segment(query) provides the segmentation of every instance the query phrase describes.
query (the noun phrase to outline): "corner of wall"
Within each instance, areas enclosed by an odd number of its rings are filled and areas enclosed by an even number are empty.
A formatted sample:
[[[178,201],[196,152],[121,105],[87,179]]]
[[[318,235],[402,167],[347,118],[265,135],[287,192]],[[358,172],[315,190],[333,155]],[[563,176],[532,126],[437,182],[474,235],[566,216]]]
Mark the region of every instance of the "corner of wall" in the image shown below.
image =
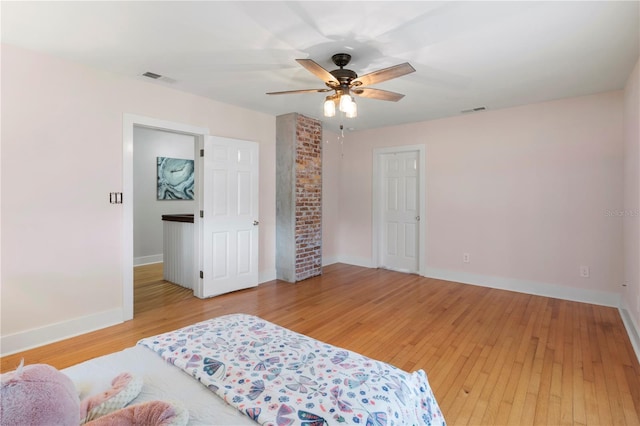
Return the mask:
[[[634,318],[630,313],[626,306],[626,302],[623,301],[622,305],[619,309],[620,313],[622,319],[631,343],[637,358],[640,363],[640,328],[636,322]]]
[[[624,305],[621,309],[621,314],[636,353],[640,360],[640,326],[640,194],[640,58],[636,63],[627,81],[624,92],[624,203],[621,213],[623,215],[624,279],[626,286],[624,297]]]
[[[259,272],[259,284],[262,284],[277,279],[276,275],[276,271],[275,268],[273,268],[268,270]]]

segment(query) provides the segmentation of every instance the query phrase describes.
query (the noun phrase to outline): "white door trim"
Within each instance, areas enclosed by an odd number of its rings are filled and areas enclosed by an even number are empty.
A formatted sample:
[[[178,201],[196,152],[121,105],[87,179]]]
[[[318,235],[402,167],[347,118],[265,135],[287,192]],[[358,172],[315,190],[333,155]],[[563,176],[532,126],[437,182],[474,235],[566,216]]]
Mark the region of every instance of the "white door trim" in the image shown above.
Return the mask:
[[[209,129],[132,114],[124,113],[123,118],[123,230],[122,239],[123,243],[122,254],[122,287],[123,321],[133,319],[133,200],[133,158],[134,126],[140,126],[160,130],[177,132],[196,136],[196,151],[201,147],[204,137],[209,134]],[[199,254],[199,247],[195,247],[195,254]],[[198,255],[193,257],[198,259]]]
[[[426,200],[427,196],[426,191],[426,145],[420,144],[416,145],[397,146],[382,148],[377,148],[373,150],[373,171],[372,194],[372,263],[373,267],[378,267],[381,265],[380,260],[380,245],[382,241],[382,200],[384,199],[381,192],[383,190],[382,179],[382,170],[381,163],[383,155],[388,154],[414,151],[418,151],[419,187],[419,212],[420,220],[418,223],[419,232],[418,241],[418,252],[419,256],[418,267],[418,273],[422,276],[426,276],[426,255],[427,233]]]

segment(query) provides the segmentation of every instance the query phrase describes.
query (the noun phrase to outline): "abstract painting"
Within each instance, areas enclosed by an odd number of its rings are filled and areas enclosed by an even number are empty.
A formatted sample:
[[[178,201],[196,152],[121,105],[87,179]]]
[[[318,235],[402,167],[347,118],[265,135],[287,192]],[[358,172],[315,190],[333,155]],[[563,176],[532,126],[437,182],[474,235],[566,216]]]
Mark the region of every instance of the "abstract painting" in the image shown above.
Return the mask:
[[[157,200],[194,200],[194,160],[172,158],[168,157],[157,157]]]

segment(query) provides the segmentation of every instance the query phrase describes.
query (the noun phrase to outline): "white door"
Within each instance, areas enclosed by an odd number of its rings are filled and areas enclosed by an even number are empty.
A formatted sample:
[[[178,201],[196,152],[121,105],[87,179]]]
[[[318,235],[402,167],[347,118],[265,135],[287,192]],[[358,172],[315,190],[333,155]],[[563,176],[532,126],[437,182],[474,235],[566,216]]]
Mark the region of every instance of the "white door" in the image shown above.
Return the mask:
[[[204,142],[203,173],[203,187],[202,237],[202,285],[198,297],[208,297],[258,285],[258,198],[258,166],[259,160],[257,143],[216,137],[207,137]]]
[[[405,272],[416,273],[419,268],[418,256],[419,228],[419,188],[418,151],[414,151],[394,153],[382,155],[382,217],[381,266],[386,268]]]

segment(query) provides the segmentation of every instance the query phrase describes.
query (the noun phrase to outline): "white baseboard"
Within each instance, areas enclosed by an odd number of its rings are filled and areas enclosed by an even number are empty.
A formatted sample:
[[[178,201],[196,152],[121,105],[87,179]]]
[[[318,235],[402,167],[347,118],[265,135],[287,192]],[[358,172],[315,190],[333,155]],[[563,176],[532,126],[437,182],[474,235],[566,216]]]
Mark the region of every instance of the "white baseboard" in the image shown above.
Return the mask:
[[[479,275],[460,272],[428,268],[425,276],[450,281],[518,292],[619,308],[621,315],[637,357],[640,361],[640,327],[635,322],[621,301],[620,295],[616,293],[573,288],[529,281]],[[115,309],[26,331],[0,337],[1,356],[5,356],[117,324],[123,322],[123,309]],[[371,260],[366,258],[342,257],[338,260],[327,259],[326,265],[338,262],[370,268]],[[276,270],[260,271],[259,278],[260,283],[276,280]]]
[[[633,317],[629,312],[626,300],[623,299],[621,308],[619,308],[620,314],[626,329],[636,356],[640,363],[640,327]]]
[[[267,271],[260,272],[259,280],[260,284],[272,281],[278,278],[277,270],[271,269]],[[334,258],[330,258],[322,257],[322,266],[332,265],[338,261]]]
[[[619,308],[621,299],[618,293],[576,288],[524,280],[509,278],[497,277],[473,274],[463,272],[437,269],[433,268],[427,268],[426,277],[434,278],[468,284],[511,291],[560,299],[593,304]]]
[[[433,278],[456,282],[529,294],[587,303],[618,308],[621,304],[621,297],[619,293],[576,288],[511,278],[497,277],[433,268],[426,268],[425,277]],[[340,257],[338,262],[369,268],[374,267],[370,258]]]
[[[121,323],[123,322],[123,310],[120,308],[90,315],[37,328],[0,337],[1,356],[5,356],[76,336]]]
[[[327,257],[323,256],[322,261],[322,265],[323,267],[331,265],[339,262],[337,257],[333,256],[331,257]]]
[[[138,257],[134,258],[134,263],[133,261],[134,266],[137,266],[149,264],[159,263],[163,262],[163,253],[159,254],[147,256]]]
[[[372,258],[365,258],[353,256],[338,256],[337,262],[343,263],[351,265],[364,267],[371,268],[375,267],[372,262]]]

